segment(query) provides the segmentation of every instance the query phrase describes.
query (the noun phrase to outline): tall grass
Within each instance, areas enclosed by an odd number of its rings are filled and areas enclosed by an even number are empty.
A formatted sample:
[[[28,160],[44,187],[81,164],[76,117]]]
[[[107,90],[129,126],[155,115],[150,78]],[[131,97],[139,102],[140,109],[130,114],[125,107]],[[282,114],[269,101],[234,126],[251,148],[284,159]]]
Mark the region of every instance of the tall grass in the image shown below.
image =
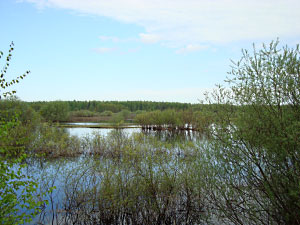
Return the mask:
[[[63,171],[60,192],[65,196],[60,199],[59,207],[55,207],[55,215],[49,219],[61,224],[196,224],[207,223],[209,219],[209,205],[207,201],[202,178],[203,174],[199,173],[201,152],[197,150],[197,145],[191,142],[187,142],[179,144],[162,141],[154,137],[138,133],[129,136],[117,129],[106,137],[96,134],[82,138],[82,147],[88,149],[89,155],[69,171]]]

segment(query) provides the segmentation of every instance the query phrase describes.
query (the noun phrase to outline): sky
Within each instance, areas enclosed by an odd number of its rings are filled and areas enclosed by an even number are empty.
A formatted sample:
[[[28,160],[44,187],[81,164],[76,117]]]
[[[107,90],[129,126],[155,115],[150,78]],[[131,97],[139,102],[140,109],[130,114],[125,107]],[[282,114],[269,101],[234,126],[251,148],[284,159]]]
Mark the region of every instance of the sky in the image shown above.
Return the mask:
[[[6,75],[7,79],[19,76],[27,70],[32,71],[27,77],[14,87],[19,98],[25,101],[79,100],[95,100],[106,101],[110,100],[127,101],[137,100],[182,102],[197,103],[204,99],[204,93],[213,89],[216,84],[223,84],[230,70],[231,60],[236,61],[241,58],[241,49],[251,50],[254,43],[259,49],[263,43],[268,43],[279,38],[281,44],[293,47],[300,42],[300,0],[153,0],[0,0],[0,19],[1,23],[0,40],[0,51],[7,55],[10,43],[14,41],[15,47],[9,69]],[[5,62],[3,57],[0,63],[1,69]]]

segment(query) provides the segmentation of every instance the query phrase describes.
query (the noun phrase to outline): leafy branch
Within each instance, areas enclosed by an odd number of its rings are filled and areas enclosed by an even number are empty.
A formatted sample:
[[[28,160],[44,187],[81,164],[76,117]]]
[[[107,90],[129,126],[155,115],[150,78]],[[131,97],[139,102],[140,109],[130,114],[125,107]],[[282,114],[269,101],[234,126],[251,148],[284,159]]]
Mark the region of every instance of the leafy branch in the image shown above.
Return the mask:
[[[14,50],[14,44],[15,43],[11,42],[10,47],[8,54],[6,58],[5,64],[0,74],[0,100],[2,96],[5,97],[10,96],[16,93],[16,91],[15,90],[9,91],[5,91],[1,93],[1,89],[5,90],[7,88],[14,85],[14,84],[19,83],[20,80],[25,78],[30,72],[28,69],[24,74],[23,74],[9,81],[7,81],[6,76],[7,71],[10,64],[11,59],[13,50]],[[0,51],[0,61],[3,56],[4,55],[2,51]]]

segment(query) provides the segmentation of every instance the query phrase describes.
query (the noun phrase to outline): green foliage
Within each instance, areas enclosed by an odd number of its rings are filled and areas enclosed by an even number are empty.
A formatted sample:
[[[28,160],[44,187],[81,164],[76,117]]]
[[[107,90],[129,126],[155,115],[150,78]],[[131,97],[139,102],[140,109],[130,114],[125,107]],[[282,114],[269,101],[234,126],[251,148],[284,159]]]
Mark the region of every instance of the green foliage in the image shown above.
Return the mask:
[[[139,111],[139,110],[144,111],[167,110],[167,109],[182,110],[186,110],[192,107],[197,109],[199,104],[180,103],[172,102],[163,102],[141,101],[77,101],[65,101],[69,106],[70,111],[87,110],[95,112],[99,112],[110,111],[114,113],[119,112],[123,110],[129,110],[130,112]],[[31,107],[38,111],[39,111],[42,106],[48,102],[30,102]]]
[[[42,203],[35,197],[38,197],[37,193],[38,183],[31,178],[23,174],[22,169],[26,168],[26,164],[21,164],[27,157],[23,150],[24,142],[27,139],[21,138],[17,139],[11,135],[12,131],[17,129],[22,126],[20,121],[12,120],[10,121],[0,121],[0,193],[0,224],[18,224],[31,221],[31,218],[39,212],[39,207]]]
[[[112,116],[113,112],[111,111],[105,111],[100,114],[102,116]]]
[[[129,110],[122,110],[120,113],[124,119],[125,120],[129,119],[130,115],[131,114]]]
[[[113,114],[110,120],[115,126],[120,126],[124,123],[124,119],[125,119],[123,115],[120,113],[117,113]]]
[[[214,121],[215,123],[214,119],[214,115],[212,112],[208,111],[195,111],[197,112],[193,113],[192,117],[190,117],[187,115],[188,118],[192,118],[193,119],[189,122],[192,124],[193,128],[199,131],[208,131],[206,130],[212,125]]]
[[[71,111],[69,115],[71,117],[92,117],[99,116],[100,114],[96,112],[94,112],[87,110],[80,110],[76,111]]]
[[[193,109],[181,111],[169,110],[161,111],[158,110],[154,111],[141,113],[136,115],[135,120],[140,125],[144,128],[154,129],[158,130],[165,129],[177,129],[181,130],[186,129],[190,129],[202,131],[206,130],[212,123],[212,113],[206,110],[193,112]]]
[[[43,123],[39,125],[35,139],[31,142],[30,147],[32,151],[38,154],[42,154],[47,157],[55,158],[56,157],[71,156],[75,156],[81,153],[80,148],[80,142],[78,138],[74,136],[70,136],[68,132],[63,129]]]
[[[0,115],[2,119],[4,118],[9,121],[10,120],[15,117],[16,114],[18,114],[18,118],[21,122],[22,124],[27,125],[31,124],[32,125],[36,125],[38,124],[40,119],[38,113],[30,107],[27,103],[22,101],[16,97],[15,96],[11,96],[11,97],[4,99],[3,98],[0,102]]]
[[[35,117],[33,111],[22,103],[14,100],[1,100],[2,95],[4,97],[14,94],[16,91],[8,91],[4,92],[0,92],[0,174],[0,224],[21,224],[25,222],[30,222],[33,217],[39,212],[39,207],[44,203],[40,201],[35,197],[42,197],[37,194],[38,183],[33,180],[32,178],[25,175],[22,170],[26,167],[26,164],[22,164],[27,157],[24,151],[24,147],[28,142],[28,136],[25,132],[29,130],[28,127],[32,128],[30,124]],[[9,87],[17,83],[27,75],[29,71],[26,72],[22,75],[8,82],[5,77],[10,61],[13,48],[13,42],[10,46],[9,54],[6,59],[6,63],[0,75],[0,91],[4,90]],[[0,52],[0,58],[4,55]],[[19,112],[21,116],[15,116]],[[27,125],[27,128],[23,127]]]
[[[131,112],[128,110],[123,110],[117,113],[111,114],[110,119],[109,117],[109,121],[115,125],[116,126],[120,126],[127,120],[131,117]],[[106,110],[106,115],[109,115],[110,114],[109,110],[108,113]]]
[[[135,111],[135,113],[136,115],[141,114],[147,112],[143,110],[139,110]]]
[[[61,223],[76,224],[197,224],[207,224],[208,210],[208,204],[205,200],[205,194],[202,189],[203,185],[199,170],[200,151],[198,151],[193,143],[187,142],[180,144],[171,144],[151,136],[147,136],[141,133],[137,133],[130,136],[118,129],[105,136],[95,133],[91,136],[85,138],[85,147],[94,157],[90,156],[74,165],[70,171],[64,171],[63,188],[61,192],[66,196],[60,199],[61,210],[54,211]]]
[[[193,173],[197,171],[194,163],[186,159],[182,159],[179,155],[167,150],[169,146],[152,139],[145,140],[143,137],[139,135],[135,137],[134,146],[125,145],[122,149],[121,156],[111,163],[107,160],[102,164],[96,167],[96,172],[104,174],[99,191],[98,198],[102,221],[108,223],[116,223],[124,215],[129,224],[155,224],[159,223],[164,224],[191,224],[193,223],[198,224],[205,221],[206,216],[205,207],[205,203],[201,197],[201,185],[192,181],[196,180]]]
[[[211,106],[215,109],[216,122],[211,130],[212,140],[207,152],[208,161],[212,163],[207,171],[211,178],[207,188],[212,190],[211,195],[216,209],[220,217],[225,218],[225,222],[237,224],[300,224],[300,191],[299,187],[300,179],[300,109],[300,54],[299,45],[295,48],[284,47],[280,48],[277,40],[257,51],[255,47],[252,55],[244,49],[241,60],[233,64],[230,78],[228,79],[229,89],[221,87],[211,96],[210,101],[219,104]]]
[[[75,101],[60,101],[60,104],[65,104],[67,109],[69,112],[69,118],[67,117],[57,118],[57,114],[60,114],[53,108],[49,111],[50,106],[48,105],[54,102],[28,102],[27,104],[36,111],[41,113],[46,119],[48,121],[83,120],[79,118],[71,118],[74,117],[85,117],[112,116],[113,113],[121,113],[124,119],[124,120],[128,120],[133,121],[136,115],[144,113],[156,111],[158,112],[169,111],[167,112],[175,111],[176,113],[181,112],[186,115],[177,115],[179,120],[176,124],[180,127],[183,128],[187,123],[189,127],[193,127],[190,120],[192,119],[191,112],[202,111],[206,111],[207,105],[199,104],[178,103],[168,102],[159,102],[137,101],[128,101],[124,102],[120,101]],[[110,118],[98,118],[93,121],[100,120],[106,120]]]
[[[21,125],[9,130],[9,136],[11,137],[10,141],[23,139],[24,148],[25,146],[27,149],[31,141],[35,138],[37,125],[40,123],[40,118],[39,114],[34,111],[29,105],[21,101],[14,97],[10,97],[10,98],[0,101],[0,116],[2,120],[8,122],[13,120],[16,118]],[[4,145],[8,146],[12,144],[7,143]]]
[[[59,101],[54,101],[52,102],[48,102],[41,107],[40,112],[43,117],[46,121],[59,122],[67,121],[69,117],[69,104],[68,106],[67,102]]]
[[[31,71],[27,71],[22,75],[15,78],[10,81],[7,81],[6,74],[11,61],[12,53],[14,49],[14,45],[13,41],[10,45],[10,47],[6,60],[5,64],[0,74],[0,100],[2,96],[4,97],[12,95],[17,92],[15,90],[2,92],[1,94],[2,89],[3,91],[17,83],[19,83],[20,79],[22,79],[27,76],[30,72]],[[3,53],[4,52],[0,51],[0,60],[3,56]]]

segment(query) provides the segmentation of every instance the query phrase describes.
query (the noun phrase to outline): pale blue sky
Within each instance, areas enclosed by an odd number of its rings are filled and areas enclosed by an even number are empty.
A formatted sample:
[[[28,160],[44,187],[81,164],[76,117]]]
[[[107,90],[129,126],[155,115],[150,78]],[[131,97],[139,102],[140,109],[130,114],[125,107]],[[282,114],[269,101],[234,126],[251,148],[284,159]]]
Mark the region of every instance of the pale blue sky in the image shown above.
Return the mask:
[[[6,54],[11,41],[15,42],[15,49],[8,75],[12,77],[20,74],[29,69],[31,73],[22,83],[16,86],[17,96],[26,101],[51,100],[130,100],[175,101],[196,103],[199,99],[203,99],[203,92],[212,89],[216,83],[222,83],[230,69],[230,59],[237,60],[241,55],[241,48],[251,49],[252,43],[268,43],[279,36],[281,43],[293,46],[300,41],[300,0],[294,0],[167,0],[24,0],[0,0],[0,19],[1,23],[0,42],[0,50]],[[4,60],[0,61],[2,68]]]

